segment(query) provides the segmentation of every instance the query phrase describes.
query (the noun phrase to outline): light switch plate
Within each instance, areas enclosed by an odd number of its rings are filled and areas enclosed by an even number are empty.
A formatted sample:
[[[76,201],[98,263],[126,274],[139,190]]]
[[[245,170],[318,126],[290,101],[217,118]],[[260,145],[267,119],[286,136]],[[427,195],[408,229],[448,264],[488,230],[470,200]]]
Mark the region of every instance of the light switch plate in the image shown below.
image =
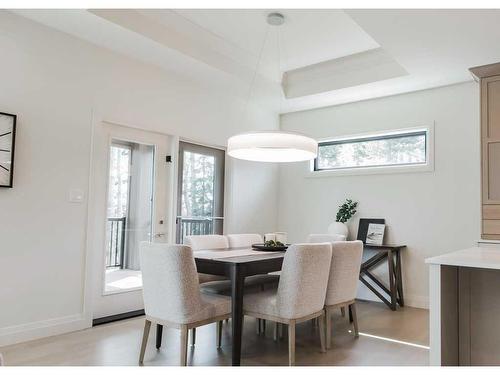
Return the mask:
[[[85,194],[83,190],[81,189],[71,189],[69,193],[69,202],[74,203],[81,203],[83,202],[85,198]]]

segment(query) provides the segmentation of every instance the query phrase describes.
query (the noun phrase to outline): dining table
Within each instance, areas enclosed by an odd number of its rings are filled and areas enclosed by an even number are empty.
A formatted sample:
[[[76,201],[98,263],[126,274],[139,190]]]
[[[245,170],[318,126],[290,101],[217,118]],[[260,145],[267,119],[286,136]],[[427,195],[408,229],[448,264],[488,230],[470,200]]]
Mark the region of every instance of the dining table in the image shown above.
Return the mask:
[[[241,361],[242,334],[243,328],[243,305],[245,278],[250,276],[269,273],[281,270],[285,252],[283,251],[263,251],[249,248],[234,248],[215,250],[198,250],[194,252],[195,261],[198,273],[201,273],[222,276],[226,276],[231,282],[232,324],[232,366],[239,366]]]

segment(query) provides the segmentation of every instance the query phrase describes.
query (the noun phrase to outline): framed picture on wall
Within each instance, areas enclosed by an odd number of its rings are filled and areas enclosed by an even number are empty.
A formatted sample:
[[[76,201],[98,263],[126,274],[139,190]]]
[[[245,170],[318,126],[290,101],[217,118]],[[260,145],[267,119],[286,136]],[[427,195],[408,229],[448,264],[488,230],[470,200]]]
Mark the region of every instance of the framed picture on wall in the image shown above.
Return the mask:
[[[13,184],[14,156],[16,125],[16,115],[0,112],[0,187],[12,188]]]

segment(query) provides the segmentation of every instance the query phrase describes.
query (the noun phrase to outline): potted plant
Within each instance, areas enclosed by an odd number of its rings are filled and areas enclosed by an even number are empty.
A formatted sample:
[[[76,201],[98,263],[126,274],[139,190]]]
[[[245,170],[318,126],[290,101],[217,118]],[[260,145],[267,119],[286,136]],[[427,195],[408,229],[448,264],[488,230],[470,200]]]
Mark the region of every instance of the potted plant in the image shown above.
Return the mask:
[[[336,221],[330,224],[328,228],[328,232],[332,234],[337,234],[344,235],[347,239],[348,232],[348,228],[345,223],[352,218],[356,212],[356,209],[359,202],[355,202],[351,199],[347,199],[343,204],[339,206],[339,209],[336,216]]]

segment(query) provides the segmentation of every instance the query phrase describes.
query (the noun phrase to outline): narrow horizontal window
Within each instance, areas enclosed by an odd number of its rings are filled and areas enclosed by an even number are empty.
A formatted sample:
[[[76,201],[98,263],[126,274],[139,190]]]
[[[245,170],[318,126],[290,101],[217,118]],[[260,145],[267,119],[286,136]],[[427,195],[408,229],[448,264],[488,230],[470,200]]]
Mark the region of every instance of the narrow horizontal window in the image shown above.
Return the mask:
[[[314,171],[333,170],[378,167],[422,165],[427,164],[427,152],[428,132],[425,130],[420,130],[394,134],[377,135],[346,139],[321,142],[319,143],[318,156],[315,160],[314,165]]]

